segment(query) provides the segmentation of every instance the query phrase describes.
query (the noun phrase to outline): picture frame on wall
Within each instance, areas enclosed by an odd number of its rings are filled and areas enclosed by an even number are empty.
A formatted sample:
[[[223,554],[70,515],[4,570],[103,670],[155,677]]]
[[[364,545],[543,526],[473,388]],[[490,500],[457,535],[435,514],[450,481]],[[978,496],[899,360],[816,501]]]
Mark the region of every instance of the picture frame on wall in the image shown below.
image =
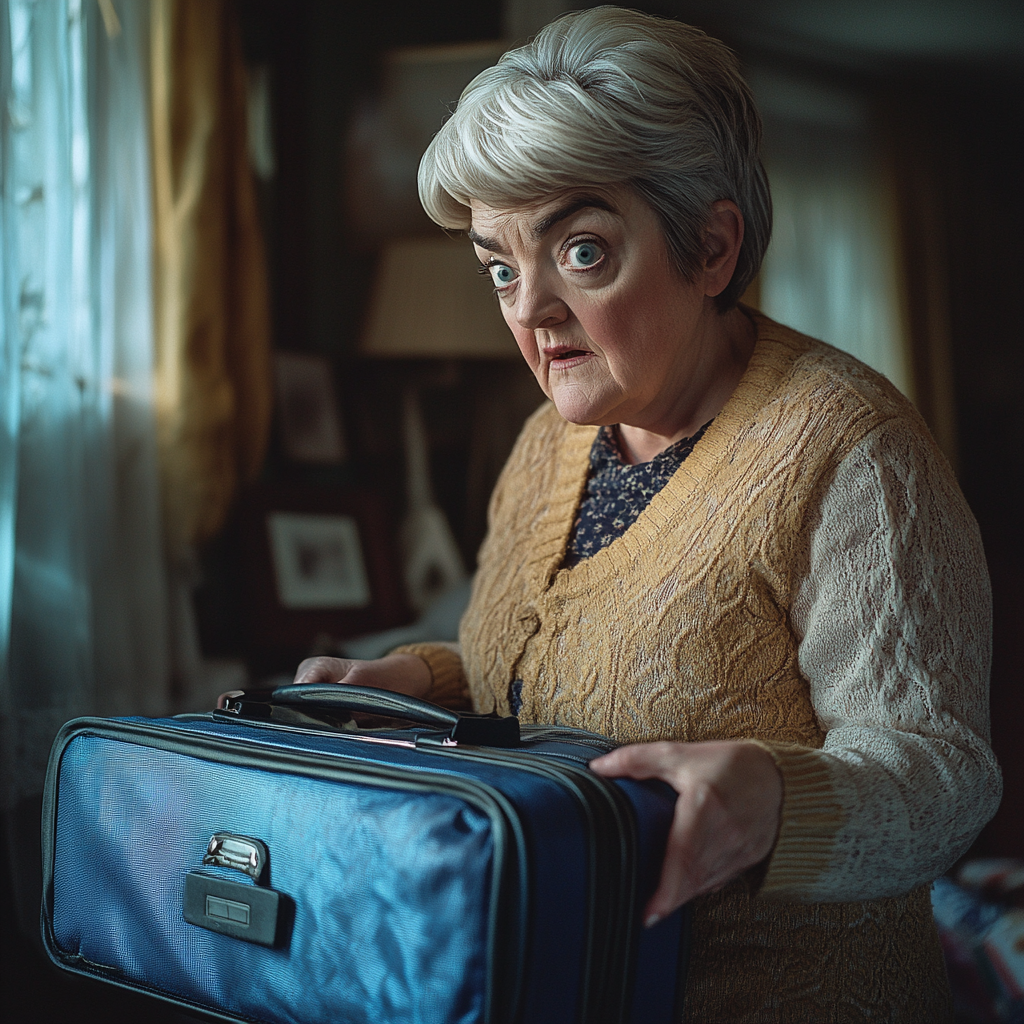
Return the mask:
[[[304,487],[290,484],[264,484],[251,488],[243,497],[242,540],[246,578],[250,647],[265,660],[275,661],[306,657],[320,638],[343,639],[404,624],[411,619],[402,588],[400,567],[383,502],[374,491]]]
[[[359,609],[368,607],[372,601],[357,519],[347,514],[319,514],[284,511],[268,512],[267,523],[278,604],[287,609]]]
[[[279,351],[274,354],[274,383],[282,450],[290,460],[301,463],[325,465],[339,465],[347,459],[347,445],[338,407],[331,364],[326,357],[313,354]]]

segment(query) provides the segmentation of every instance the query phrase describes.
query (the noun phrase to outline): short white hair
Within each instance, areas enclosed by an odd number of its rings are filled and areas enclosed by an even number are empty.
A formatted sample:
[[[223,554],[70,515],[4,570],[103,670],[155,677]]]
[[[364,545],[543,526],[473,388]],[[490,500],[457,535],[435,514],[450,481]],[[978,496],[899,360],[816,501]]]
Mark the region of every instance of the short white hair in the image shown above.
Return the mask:
[[[735,202],[744,217],[744,239],[732,281],[715,301],[723,312],[733,307],[757,273],[770,237],[772,215],[768,181],[760,159],[761,121],[734,54],[728,47],[693,26],[620,8],[607,6],[566,14],[548,25],[528,45],[509,51],[467,85],[454,112],[430,144],[421,161],[418,178],[420,199],[429,217],[447,229],[469,229],[471,200],[502,210],[530,204],[573,189],[627,185],[635,190],[659,216],[670,252],[683,277],[690,280],[700,271],[705,253],[704,229],[713,203],[724,198]]]

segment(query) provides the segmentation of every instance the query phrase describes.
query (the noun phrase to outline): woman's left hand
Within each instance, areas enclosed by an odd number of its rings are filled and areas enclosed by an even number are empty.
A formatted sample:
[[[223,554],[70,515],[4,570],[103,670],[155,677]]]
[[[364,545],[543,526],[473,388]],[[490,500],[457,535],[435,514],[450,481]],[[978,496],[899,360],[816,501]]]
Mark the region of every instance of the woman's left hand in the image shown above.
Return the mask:
[[[601,776],[641,779],[657,778],[669,783],[678,794],[659,885],[644,911],[645,925],[651,926],[696,896],[718,890],[748,868],[764,860],[774,846],[780,822],[783,791],[782,778],[770,754],[755,744],[742,741],[710,741],[693,743],[659,742],[623,746],[591,762],[590,767]]]

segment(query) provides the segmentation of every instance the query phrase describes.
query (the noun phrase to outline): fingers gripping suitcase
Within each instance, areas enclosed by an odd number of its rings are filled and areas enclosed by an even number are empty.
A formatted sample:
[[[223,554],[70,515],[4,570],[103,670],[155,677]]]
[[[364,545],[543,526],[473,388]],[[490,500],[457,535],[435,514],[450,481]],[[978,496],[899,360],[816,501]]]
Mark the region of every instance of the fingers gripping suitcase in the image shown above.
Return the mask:
[[[416,699],[360,687],[291,686],[235,700],[228,710],[166,719],[80,719],[67,723],[55,741],[48,770],[43,815],[43,938],[50,956],[62,968],[155,996],[214,1019],[274,1024],[487,1022],[492,1024],[655,1023],[679,1020],[688,941],[687,916],[681,911],[645,930],[639,916],[657,883],[675,795],[661,783],[601,779],[585,765],[613,746],[607,739],[574,729],[519,725],[516,719],[458,714]],[[353,710],[418,722],[411,728],[363,729],[350,722]]]

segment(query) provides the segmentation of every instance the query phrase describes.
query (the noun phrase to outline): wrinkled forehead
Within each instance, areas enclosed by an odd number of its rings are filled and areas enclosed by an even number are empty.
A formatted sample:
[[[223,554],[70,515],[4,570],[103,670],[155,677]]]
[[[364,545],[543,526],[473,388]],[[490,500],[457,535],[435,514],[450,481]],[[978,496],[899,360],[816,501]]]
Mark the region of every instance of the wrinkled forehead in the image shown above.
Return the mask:
[[[468,234],[474,242],[488,248],[484,243],[491,239],[513,235],[524,241],[537,240],[545,236],[553,227],[582,210],[599,210],[618,217],[636,198],[626,186],[601,187],[568,189],[537,201],[495,206],[481,200],[470,199],[471,225]]]

